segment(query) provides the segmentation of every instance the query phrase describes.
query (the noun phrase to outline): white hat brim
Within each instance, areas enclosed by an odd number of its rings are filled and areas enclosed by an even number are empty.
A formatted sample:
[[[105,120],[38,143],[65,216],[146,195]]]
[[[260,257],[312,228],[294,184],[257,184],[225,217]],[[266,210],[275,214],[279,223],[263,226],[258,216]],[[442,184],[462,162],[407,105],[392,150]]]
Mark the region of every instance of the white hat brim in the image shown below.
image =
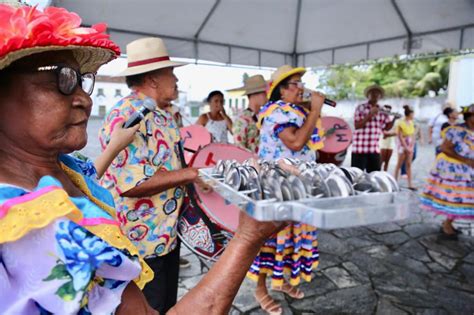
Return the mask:
[[[189,63],[172,61],[168,61],[162,61],[134,67],[125,69],[125,70],[113,76],[115,77],[119,77],[136,75],[149,72],[160,69],[172,67],[178,67],[188,65],[188,64]]]

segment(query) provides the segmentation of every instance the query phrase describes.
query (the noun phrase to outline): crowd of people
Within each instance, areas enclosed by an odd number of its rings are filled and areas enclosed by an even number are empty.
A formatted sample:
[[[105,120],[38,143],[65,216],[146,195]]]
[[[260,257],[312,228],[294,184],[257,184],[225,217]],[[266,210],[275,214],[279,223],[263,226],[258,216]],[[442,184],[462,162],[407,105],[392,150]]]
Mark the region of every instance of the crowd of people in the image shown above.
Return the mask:
[[[237,230],[219,260],[190,292],[177,302],[180,249],[177,226],[180,210],[186,202],[186,185],[204,186],[196,169],[183,163],[180,130],[182,124],[178,110],[171,104],[178,96],[177,78],[173,70],[186,64],[170,60],[164,41],[158,38],[141,38],[126,45],[127,67],[121,74],[132,92],[115,104],[106,116],[99,134],[102,152],[95,162],[72,154],[87,144],[87,121],[91,112],[95,74],[100,66],[119,56],[119,47],[109,39],[102,23],[85,29],[78,17],[64,9],[51,7],[41,11],[34,7],[0,4],[0,15],[6,22],[0,43],[0,162],[0,311],[9,314],[106,314],[227,313],[245,275],[256,281],[255,298],[267,314],[283,314],[282,306],[269,295],[266,279],[270,277],[270,287],[295,299],[304,298],[304,292],[297,288],[301,281],[311,281],[319,260],[317,228],[299,223],[258,222],[241,212]],[[224,109],[224,93],[212,90],[207,99],[210,111],[200,116],[197,123],[208,128],[214,142],[228,143],[227,132],[232,133],[235,144],[254,152],[261,159],[275,161],[283,158],[316,161],[316,153],[324,144],[320,122],[325,95],[313,91],[309,101],[303,99],[305,69],[284,65],[275,70],[268,83],[261,75],[249,77],[242,88],[248,99],[248,107],[233,122]],[[454,239],[458,236],[451,222],[459,217],[474,219],[474,104],[462,109],[464,124],[457,124],[457,111],[448,109],[432,123],[431,141],[436,141],[437,162],[421,195],[423,207],[447,216],[440,231],[445,238]],[[378,104],[384,96],[384,88],[373,84],[364,91],[368,101],[355,108],[351,165],[369,172],[387,168],[396,142],[398,157],[395,176],[405,167],[409,188],[414,190],[412,168],[419,128],[415,123],[413,110],[405,105],[403,118],[391,115],[389,106],[382,107]],[[149,99],[157,105],[133,128],[124,128],[123,123]]]

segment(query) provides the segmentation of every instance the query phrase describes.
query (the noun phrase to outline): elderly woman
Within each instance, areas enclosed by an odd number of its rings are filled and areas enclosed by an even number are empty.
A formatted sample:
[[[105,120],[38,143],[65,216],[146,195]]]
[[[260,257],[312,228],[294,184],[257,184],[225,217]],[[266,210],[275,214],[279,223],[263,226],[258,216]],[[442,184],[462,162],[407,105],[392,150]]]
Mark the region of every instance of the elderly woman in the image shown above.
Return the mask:
[[[81,29],[79,16],[63,9],[51,7],[42,12],[35,8],[0,4],[1,27],[0,48],[0,281],[0,314],[90,314],[157,314],[148,305],[139,288],[153,277],[153,273],[138,255],[136,248],[120,232],[111,195],[96,184],[95,169],[66,154],[85,147],[87,139],[86,128],[92,105],[91,97],[97,68],[119,55],[119,48],[107,38],[103,24]],[[170,312],[202,314],[227,312],[245,274],[266,237],[279,230],[275,224],[260,224],[242,214],[239,229],[221,259],[194,289],[189,292]],[[233,264],[238,259],[241,264]]]
[[[268,92],[269,102],[261,108],[258,118],[258,125],[260,129],[260,136],[259,157],[268,160],[277,160],[283,158],[294,158],[306,161],[315,161],[317,149],[321,148],[321,128],[316,127],[319,120],[321,109],[324,99],[324,95],[314,92],[311,96],[311,103],[308,110],[299,105],[303,102],[304,85],[301,80],[306,70],[302,68],[294,68],[286,65],[277,69],[272,75],[270,88]],[[303,292],[296,288],[301,279],[311,281],[312,269],[317,266],[318,258],[316,228],[302,224],[291,224],[265,243],[247,275],[258,282],[255,295],[263,310],[271,314],[282,314],[282,307],[269,296],[265,282],[267,274],[272,277],[272,289],[281,291],[293,298],[300,299],[304,297]],[[284,273],[289,273],[289,283],[283,277]]]
[[[440,238],[448,240],[457,240],[458,231],[454,228],[452,224],[455,219],[474,219],[474,104],[463,108],[462,115],[463,113],[464,123],[447,127],[442,133],[443,141],[440,147],[441,153],[437,155],[436,165],[432,170],[423,191],[421,196],[422,208],[429,210],[446,217],[442,225],[440,232]]]

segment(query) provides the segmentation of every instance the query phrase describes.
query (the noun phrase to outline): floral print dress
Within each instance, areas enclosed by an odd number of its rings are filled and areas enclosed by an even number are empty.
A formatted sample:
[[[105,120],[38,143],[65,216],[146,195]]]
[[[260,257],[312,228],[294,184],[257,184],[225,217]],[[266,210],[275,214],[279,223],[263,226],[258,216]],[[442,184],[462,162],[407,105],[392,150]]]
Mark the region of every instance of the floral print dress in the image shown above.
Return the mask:
[[[277,160],[283,158],[294,158],[307,161],[315,161],[316,157],[316,149],[322,148],[322,128],[317,127],[320,123],[320,119],[310,139],[300,151],[293,151],[286,146],[280,138],[279,135],[283,130],[289,127],[301,128],[305,121],[308,113],[304,108],[295,104],[287,103],[280,101],[274,102],[270,102],[264,105],[261,109],[258,116],[260,132],[259,158],[270,160]]]
[[[120,232],[119,225],[113,216],[113,199],[107,191],[96,184],[94,180],[96,173],[92,166],[69,156],[61,156],[61,162],[65,172],[88,197],[69,197],[62,188],[60,182],[49,176],[43,177],[33,191],[6,184],[0,184],[0,314],[113,314],[120,303],[122,293],[129,282],[135,280],[140,287],[152,278],[153,274],[146,264],[139,258],[137,250]],[[92,177],[84,176],[84,170]]]
[[[319,261],[317,231],[316,227],[298,223],[293,223],[266,241],[259,254],[255,259],[247,275],[251,279],[257,281],[260,274],[266,274],[271,277],[271,283],[273,287],[283,286],[284,276],[288,276],[290,285],[297,285],[303,280],[308,282],[312,280],[313,270],[317,268]],[[290,107],[281,101],[276,103],[284,107],[275,109],[265,117],[261,123],[259,157],[268,160],[276,160],[286,157],[290,157],[308,161],[314,161],[316,152],[307,145],[300,151],[292,151],[286,147],[278,136],[281,131],[288,127],[301,127],[306,119],[292,110],[285,110],[285,108],[300,110],[299,107]],[[263,107],[259,115],[264,115],[270,103]],[[315,138],[319,139],[319,131],[315,130]]]
[[[420,198],[424,209],[440,214],[445,215],[449,218],[457,218],[474,219],[474,168],[444,153],[440,153],[437,157],[436,164],[432,170]],[[452,143],[457,154],[467,159],[474,160],[474,132],[468,129],[466,125],[450,126],[442,132],[443,138]]]

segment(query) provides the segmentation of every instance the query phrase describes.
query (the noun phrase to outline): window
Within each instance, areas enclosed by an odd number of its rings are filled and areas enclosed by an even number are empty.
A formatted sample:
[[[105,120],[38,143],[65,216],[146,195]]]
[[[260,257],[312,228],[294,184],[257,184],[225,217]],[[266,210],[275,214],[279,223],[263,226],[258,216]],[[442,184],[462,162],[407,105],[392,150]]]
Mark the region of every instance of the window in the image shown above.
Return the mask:
[[[246,98],[242,99],[242,109],[245,109],[246,105],[246,99],[244,99]]]
[[[232,99],[227,100],[229,101],[229,108],[232,108]]]
[[[97,95],[98,96],[105,96],[104,91],[104,89],[102,88],[98,88]]]
[[[113,97],[123,97],[121,93],[121,89],[116,89],[115,92],[115,96]]]

